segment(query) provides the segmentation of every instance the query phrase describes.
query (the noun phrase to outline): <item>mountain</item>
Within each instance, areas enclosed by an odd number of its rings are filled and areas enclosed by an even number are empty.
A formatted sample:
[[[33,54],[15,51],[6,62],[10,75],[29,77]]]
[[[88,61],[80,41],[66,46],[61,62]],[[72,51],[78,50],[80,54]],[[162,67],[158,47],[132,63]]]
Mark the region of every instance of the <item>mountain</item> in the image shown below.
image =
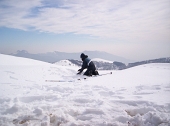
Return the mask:
[[[154,63],[170,63],[170,57],[166,57],[168,58],[161,58],[149,60],[142,61],[138,62],[130,63],[127,65],[127,69],[128,68],[141,65],[145,64]]]
[[[33,59],[47,62],[52,63],[62,60],[69,59],[75,59],[80,60],[80,54],[83,52],[73,53],[68,53],[55,51],[55,52],[40,53],[36,54],[32,54],[27,52],[28,51],[22,50],[20,52],[20,50],[15,53],[9,55],[11,55],[21,57],[29,58]],[[98,51],[85,51],[82,53],[84,53],[90,57],[91,59],[94,58],[99,58],[112,61],[116,61],[126,63],[134,62],[131,60],[125,59],[125,58],[113,55],[109,53]]]
[[[46,55],[42,54],[33,54],[29,53],[25,50],[20,50],[22,51],[19,50],[15,53],[9,55],[11,55],[19,57],[21,57],[33,59],[42,61],[49,62],[53,61],[52,58],[52,57],[47,54]]]
[[[170,57],[166,58],[163,58],[148,60],[138,62],[130,63],[126,66],[127,65],[121,62],[114,61],[113,63],[113,61],[109,61],[97,58],[92,59],[92,60],[96,66],[97,69],[100,70],[121,70],[126,69],[128,68],[137,66],[151,63],[170,63]],[[81,66],[82,62],[82,61],[71,59],[72,60],[68,60],[73,64],[74,64],[78,66]]]
[[[101,70],[120,70],[136,66],[151,63],[170,63],[170,57],[164,58],[154,59],[137,62],[113,55],[105,52],[95,51],[85,51],[82,53],[84,53],[90,57],[94,62],[97,68]],[[77,66],[81,66],[82,62],[81,60],[80,62],[80,56],[81,52],[77,53],[69,53],[54,51],[56,52],[51,52],[35,54],[28,53],[27,51],[24,50],[18,51],[15,53],[10,55],[21,57],[29,58],[46,62],[53,63],[59,62],[59,61],[68,59],[71,63],[76,65]],[[66,64],[67,66],[67,63]]]
[[[55,64],[61,66],[73,66],[77,67],[78,65],[74,63],[73,63],[69,60],[61,60],[59,61],[53,64]]]
[[[122,62],[128,64],[126,63],[135,62],[132,60],[128,59],[118,56],[105,52],[97,51],[84,51],[83,53],[87,54],[90,58],[99,58],[107,60],[114,62],[115,61]]]
[[[95,58],[91,60],[93,61],[95,65],[98,70],[121,70],[126,68],[126,65],[123,63],[119,62],[115,62],[102,59],[98,58]],[[67,60],[71,62],[71,64],[75,64],[77,66],[81,67],[82,63],[82,61],[72,59],[70,60],[71,59]],[[56,64],[58,64],[57,62]]]

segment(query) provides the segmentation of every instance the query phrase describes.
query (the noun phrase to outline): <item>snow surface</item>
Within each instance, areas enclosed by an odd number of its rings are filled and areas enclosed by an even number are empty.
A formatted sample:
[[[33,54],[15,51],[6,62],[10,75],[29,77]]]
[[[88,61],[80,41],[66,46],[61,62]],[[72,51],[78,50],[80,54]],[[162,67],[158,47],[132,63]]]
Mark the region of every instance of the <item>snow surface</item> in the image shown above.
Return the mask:
[[[77,66],[68,60],[61,60],[55,63],[54,64],[62,66],[70,66],[79,67]]]
[[[95,77],[90,77],[86,79],[82,76],[76,75],[77,69],[76,67],[56,65],[33,60],[29,59],[16,57],[0,54],[0,126],[170,126],[170,77],[169,79],[170,71],[170,64],[149,64],[118,71],[112,71],[112,74]],[[108,73],[111,71],[99,71],[100,74]]]
[[[99,58],[93,58],[92,61],[104,62],[113,63],[113,61],[106,60]]]

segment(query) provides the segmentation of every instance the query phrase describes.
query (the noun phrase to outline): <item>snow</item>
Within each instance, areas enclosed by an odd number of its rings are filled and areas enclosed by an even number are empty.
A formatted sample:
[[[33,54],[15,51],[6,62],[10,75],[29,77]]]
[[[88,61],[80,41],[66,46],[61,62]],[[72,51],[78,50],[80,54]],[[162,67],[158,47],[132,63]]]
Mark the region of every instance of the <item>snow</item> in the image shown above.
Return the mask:
[[[92,61],[102,62],[113,63],[113,61],[106,60],[99,58],[93,58]]]
[[[170,126],[170,77],[169,79],[170,71],[170,64],[151,64],[143,65],[119,71],[111,71],[112,74],[95,77],[90,77],[86,79],[82,76],[75,75],[78,68],[73,66],[64,66],[47,63],[30,59],[16,57],[0,54],[0,126]],[[109,73],[110,71],[98,71],[101,74]],[[51,82],[46,80],[56,80]]]
[[[76,67],[76,65],[72,63],[68,60],[61,60],[55,63],[54,64],[62,66],[72,66]]]

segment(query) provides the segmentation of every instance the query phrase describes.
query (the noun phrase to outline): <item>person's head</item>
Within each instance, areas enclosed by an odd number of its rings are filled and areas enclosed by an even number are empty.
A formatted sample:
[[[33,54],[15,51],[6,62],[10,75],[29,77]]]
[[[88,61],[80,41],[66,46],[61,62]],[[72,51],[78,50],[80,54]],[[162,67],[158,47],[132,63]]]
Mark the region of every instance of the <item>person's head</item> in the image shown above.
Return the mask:
[[[83,62],[84,60],[84,59],[88,57],[88,56],[83,53],[80,55],[80,57],[82,60]]]

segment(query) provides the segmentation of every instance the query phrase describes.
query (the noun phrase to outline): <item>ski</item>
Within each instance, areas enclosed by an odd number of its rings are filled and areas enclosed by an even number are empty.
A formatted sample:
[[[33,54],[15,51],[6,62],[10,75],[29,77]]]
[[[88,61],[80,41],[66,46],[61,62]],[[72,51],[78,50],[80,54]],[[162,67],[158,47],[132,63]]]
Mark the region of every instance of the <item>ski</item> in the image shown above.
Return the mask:
[[[100,74],[97,76],[109,75],[107,74],[112,74],[112,72],[108,72],[110,73]]]
[[[45,80],[45,82],[76,82],[73,80],[67,80],[69,81],[65,80]]]
[[[45,82],[75,82],[76,80],[45,80]],[[88,78],[78,78],[77,80],[80,81],[82,80],[86,80]]]
[[[87,78],[90,78],[88,77],[85,77],[81,78],[76,78],[78,79],[74,78],[74,80],[45,80],[45,82],[75,82],[76,80],[80,81],[83,80],[87,80]],[[112,72],[107,73],[98,75],[90,76],[90,77],[94,77],[106,75],[112,74]]]
[[[89,76],[82,78],[77,79],[79,80],[86,80],[88,78],[101,76],[106,75],[112,74],[112,72],[108,72],[110,73],[101,74],[97,75]]]

